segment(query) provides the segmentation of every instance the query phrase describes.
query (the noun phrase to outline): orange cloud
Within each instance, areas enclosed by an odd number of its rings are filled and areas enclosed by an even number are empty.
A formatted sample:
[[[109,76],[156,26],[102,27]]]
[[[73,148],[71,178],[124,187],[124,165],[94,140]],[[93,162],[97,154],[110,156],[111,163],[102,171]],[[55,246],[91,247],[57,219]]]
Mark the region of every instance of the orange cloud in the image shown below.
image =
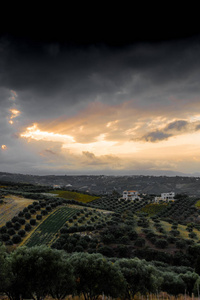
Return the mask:
[[[179,119],[166,113],[150,112],[138,110],[131,105],[132,104],[128,102],[123,104],[111,106],[98,103],[94,103],[86,109],[75,116],[68,118],[63,117],[51,121],[47,120],[28,127],[20,134],[20,138],[25,138],[32,144],[35,140],[39,144],[43,146],[39,153],[45,159],[52,164],[56,162],[64,166],[68,165],[73,169],[87,167],[105,169],[103,168],[124,169],[128,170],[145,168],[152,169],[180,169],[181,164],[192,159],[192,157],[198,158],[200,151],[199,136],[200,138],[200,116],[193,114],[183,119]],[[49,146],[44,146],[47,142]],[[57,145],[56,152],[54,146]]]
[[[11,115],[10,119],[16,118],[16,117],[20,115],[21,112],[19,110],[15,109],[10,109]]]
[[[2,145],[1,148],[3,150],[7,150],[7,146],[6,145]]]

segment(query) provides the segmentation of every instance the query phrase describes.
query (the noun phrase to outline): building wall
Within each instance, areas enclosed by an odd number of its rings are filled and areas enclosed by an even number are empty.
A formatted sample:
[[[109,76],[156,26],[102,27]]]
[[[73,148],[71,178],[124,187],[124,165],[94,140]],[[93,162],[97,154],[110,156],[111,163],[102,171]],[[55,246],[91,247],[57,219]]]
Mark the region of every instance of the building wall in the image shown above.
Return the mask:
[[[123,193],[123,197],[122,198],[126,200],[131,200],[140,199],[138,191],[124,191]]]

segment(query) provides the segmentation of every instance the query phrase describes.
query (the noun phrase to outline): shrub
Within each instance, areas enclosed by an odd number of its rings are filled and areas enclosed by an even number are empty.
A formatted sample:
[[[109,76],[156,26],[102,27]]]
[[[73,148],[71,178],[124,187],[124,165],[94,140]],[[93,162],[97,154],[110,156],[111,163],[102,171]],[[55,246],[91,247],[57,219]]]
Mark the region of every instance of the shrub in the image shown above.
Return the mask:
[[[17,230],[19,230],[21,226],[22,225],[18,222],[17,221],[14,225],[14,229]]]
[[[41,211],[41,215],[43,215],[43,216],[48,214],[48,211],[46,209]]]
[[[2,226],[0,229],[0,233],[3,234],[3,233],[7,233],[7,227],[6,226]]]
[[[174,224],[170,227],[173,229],[177,229],[178,227],[178,225],[176,224]]]
[[[97,224],[96,227],[96,229],[101,229],[105,226],[102,224]]]
[[[18,222],[19,221],[19,217],[15,216],[14,216],[11,221],[12,221],[12,223]]]
[[[178,230],[172,230],[168,232],[174,236],[176,236],[180,235],[180,232]]]
[[[51,205],[47,205],[46,208],[47,211],[51,211],[52,209]]]
[[[27,212],[25,214],[25,219],[27,219],[27,220],[31,218],[31,214]]]
[[[112,248],[108,246],[103,246],[99,248],[97,252],[100,253],[105,256],[109,257],[113,257],[114,256],[114,252]]]
[[[180,249],[184,249],[185,248],[187,244],[185,240],[177,240],[176,243],[176,247]]]
[[[95,227],[92,225],[87,225],[86,228],[87,231],[91,231],[95,230]]]
[[[10,238],[9,234],[7,233],[3,233],[1,238],[3,242],[4,241],[5,242],[9,240]]]
[[[36,219],[30,219],[30,225],[34,226],[35,224],[36,226]]]
[[[6,227],[8,228],[12,228],[13,226],[12,222],[11,221],[7,221],[9,222],[6,222]]]
[[[128,235],[131,240],[136,240],[138,237],[138,233],[134,230],[132,230],[128,232]]]
[[[32,214],[36,214],[36,210],[34,209],[30,209],[30,213]]]
[[[32,227],[31,226],[28,222],[25,226],[25,230],[28,231],[30,231]]]
[[[39,213],[36,217],[37,220],[41,220],[42,219],[42,215],[40,214]]]
[[[96,253],[96,249],[94,248],[88,248],[87,251],[89,254]]]
[[[188,236],[193,239],[193,238],[196,239],[197,238],[197,234],[193,232],[190,232]]]
[[[168,244],[169,243],[175,244],[173,243],[175,243],[177,239],[173,236],[171,236],[167,237]]]
[[[164,239],[157,239],[155,242],[155,246],[158,248],[166,248],[168,246],[168,242]]]
[[[18,216],[19,218],[24,216],[24,212],[22,211],[21,210],[18,214]]]
[[[12,246],[13,244],[12,240],[9,240],[5,242],[5,245],[8,246]]]
[[[120,239],[121,244],[128,244],[130,241],[128,236],[122,236]]]
[[[17,244],[21,242],[21,236],[17,234],[15,234],[12,239],[12,242],[15,244]]]
[[[19,223],[22,225],[24,225],[26,221],[25,220],[24,218],[19,218]]]
[[[67,230],[67,232],[72,233],[79,231],[78,230],[76,226],[72,226],[68,228],[66,228]]]
[[[77,245],[74,249],[75,252],[84,252],[84,248],[80,245]]]
[[[138,247],[144,247],[145,245],[145,239],[141,238],[139,238],[135,241],[134,245]]]
[[[155,237],[155,233],[152,231],[148,231],[146,234],[146,238],[149,239],[153,237]]]
[[[18,231],[18,234],[22,237],[26,236],[25,235],[25,230],[22,229]]]
[[[85,231],[86,230],[86,226],[83,225],[79,227],[80,232],[81,231]]]

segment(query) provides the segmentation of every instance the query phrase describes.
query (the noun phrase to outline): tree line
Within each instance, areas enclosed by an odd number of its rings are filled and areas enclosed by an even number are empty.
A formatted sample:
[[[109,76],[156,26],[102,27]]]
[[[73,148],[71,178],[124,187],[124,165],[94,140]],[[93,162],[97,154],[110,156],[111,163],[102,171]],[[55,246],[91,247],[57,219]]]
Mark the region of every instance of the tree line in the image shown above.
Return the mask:
[[[25,247],[21,247],[8,254],[5,247],[1,245],[0,250],[0,293],[6,294],[10,300],[30,299],[37,300],[43,299],[47,296],[60,300],[69,295],[83,295],[86,300],[97,300],[100,294],[112,297],[121,297],[125,299],[131,299],[138,292],[142,294],[153,293],[160,291],[165,291],[171,294],[176,295],[180,293],[184,294],[186,290],[190,294],[197,291],[200,279],[198,274],[191,269],[186,267],[168,267],[160,262],[148,262],[137,258],[127,259],[107,258],[100,254],[94,253],[93,254],[76,252],[71,254],[44,246],[37,246],[29,248]]]

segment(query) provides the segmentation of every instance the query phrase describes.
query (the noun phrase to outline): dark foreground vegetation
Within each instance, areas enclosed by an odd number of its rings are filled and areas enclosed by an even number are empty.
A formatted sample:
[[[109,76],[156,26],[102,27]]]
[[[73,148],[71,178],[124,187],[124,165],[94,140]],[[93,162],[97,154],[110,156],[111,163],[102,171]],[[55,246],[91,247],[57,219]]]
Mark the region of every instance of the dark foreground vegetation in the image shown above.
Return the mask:
[[[145,195],[142,200],[132,201],[126,201],[120,198],[116,192],[106,196],[94,197],[88,203],[88,195],[71,191],[72,199],[63,198],[68,192],[60,190],[55,191],[58,197],[52,195],[50,190],[45,187],[26,184],[17,184],[8,185],[4,184],[0,188],[1,211],[0,244],[0,293],[12,300],[30,299],[39,300],[49,297],[56,299],[63,299],[68,296],[81,296],[88,300],[95,300],[101,295],[124,299],[131,299],[137,294],[144,295],[150,293],[166,292],[170,295],[186,294],[199,296],[200,272],[200,202],[198,197],[189,197],[184,194],[177,194],[175,202],[154,204],[154,195]],[[9,220],[3,215],[4,206],[15,213]],[[26,198],[28,206],[18,209],[17,205]],[[9,202],[12,195],[18,202]],[[62,193],[62,198],[58,193]]]
[[[22,247],[8,254],[4,246],[0,246],[0,292],[7,295],[11,300],[28,299],[43,299],[47,296],[51,296],[55,299],[63,299],[68,295],[83,295],[85,299],[97,299],[99,295],[103,295],[130,299],[137,293],[145,294],[149,292],[153,292],[165,291],[171,294],[176,295],[187,292],[187,294],[198,293],[198,288],[200,279],[198,274],[188,267],[170,267],[163,263],[154,261],[148,262],[137,258],[127,259],[106,258],[100,254],[77,253],[69,254],[65,252],[49,248],[45,246],[38,246],[30,248]]]

